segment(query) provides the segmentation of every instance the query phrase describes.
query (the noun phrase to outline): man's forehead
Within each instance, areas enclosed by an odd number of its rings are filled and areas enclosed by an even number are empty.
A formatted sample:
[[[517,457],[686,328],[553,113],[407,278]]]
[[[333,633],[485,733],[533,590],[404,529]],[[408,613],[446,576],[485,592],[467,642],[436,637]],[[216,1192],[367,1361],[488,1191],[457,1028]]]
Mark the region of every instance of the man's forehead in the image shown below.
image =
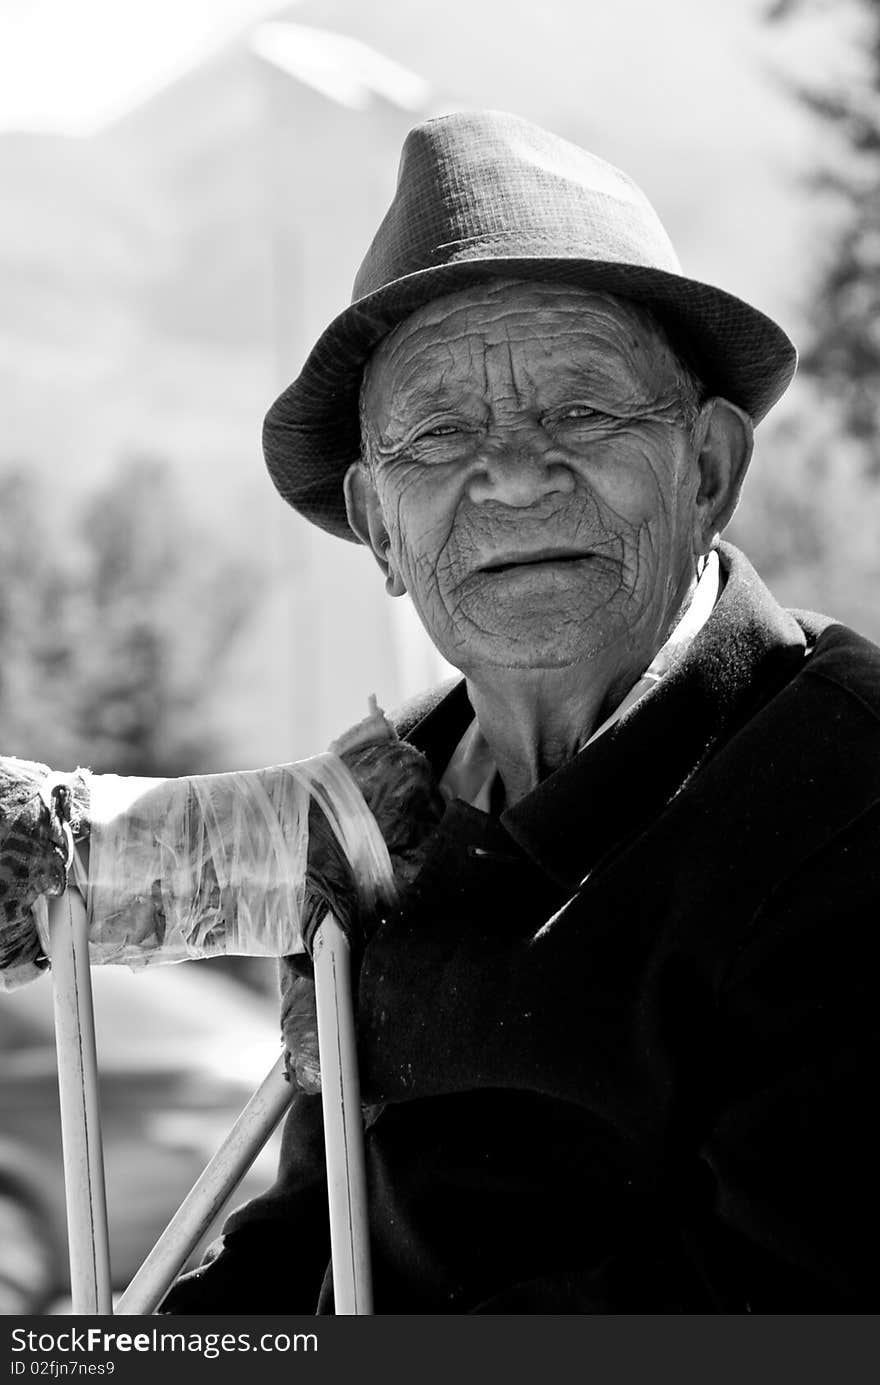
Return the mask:
[[[380,343],[367,366],[370,377],[392,378],[397,389],[411,384],[424,388],[434,374],[444,378],[468,368],[468,351],[449,354],[453,343],[466,343],[479,351],[498,345],[521,344],[526,351],[533,346],[539,355],[551,351],[628,368],[638,374],[653,374],[675,364],[675,357],[664,332],[647,308],[612,294],[558,284],[497,280],[433,300],[411,314]]]

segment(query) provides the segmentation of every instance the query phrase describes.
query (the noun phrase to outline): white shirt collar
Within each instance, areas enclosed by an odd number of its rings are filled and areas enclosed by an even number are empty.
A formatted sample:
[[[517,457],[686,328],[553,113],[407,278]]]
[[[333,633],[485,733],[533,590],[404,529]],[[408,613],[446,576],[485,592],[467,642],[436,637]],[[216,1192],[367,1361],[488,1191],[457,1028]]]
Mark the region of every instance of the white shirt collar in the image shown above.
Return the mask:
[[[690,603],[681,619],[640,678],[633,686],[615,710],[591,735],[579,749],[583,749],[601,736],[641,699],[666,673],[681,656],[709,618],[719,595],[720,571],[717,554],[713,551],[707,557]],[[498,768],[475,717],[456,747],[440,780],[441,790],[450,798],[458,798],[483,811],[489,811],[491,788]]]

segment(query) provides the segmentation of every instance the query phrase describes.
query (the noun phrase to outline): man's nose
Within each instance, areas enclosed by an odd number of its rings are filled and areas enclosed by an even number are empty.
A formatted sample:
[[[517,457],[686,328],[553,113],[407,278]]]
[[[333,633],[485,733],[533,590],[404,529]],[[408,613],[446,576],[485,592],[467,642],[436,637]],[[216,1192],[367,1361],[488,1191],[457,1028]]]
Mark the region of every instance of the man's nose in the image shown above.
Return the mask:
[[[527,508],[550,494],[572,492],[575,486],[575,478],[562,453],[544,433],[540,426],[528,429],[519,429],[515,432],[495,433],[486,438],[479,450],[477,466],[468,484],[469,498],[475,503],[493,501],[516,508]]]

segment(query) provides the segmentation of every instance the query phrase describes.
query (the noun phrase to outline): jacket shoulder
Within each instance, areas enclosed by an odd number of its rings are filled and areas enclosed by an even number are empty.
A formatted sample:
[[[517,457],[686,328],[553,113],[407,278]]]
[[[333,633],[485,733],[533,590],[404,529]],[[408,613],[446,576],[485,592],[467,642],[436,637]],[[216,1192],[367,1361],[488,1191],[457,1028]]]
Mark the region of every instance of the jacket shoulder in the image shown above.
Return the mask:
[[[880,648],[874,642],[843,624],[812,612],[792,611],[807,636],[809,655],[803,671],[805,677],[821,677],[857,699],[880,720]]]
[[[461,676],[455,676],[432,688],[424,691],[409,699],[398,707],[387,713],[389,719],[402,739],[408,739],[418,726],[441,706],[444,701],[454,689],[463,683]]]

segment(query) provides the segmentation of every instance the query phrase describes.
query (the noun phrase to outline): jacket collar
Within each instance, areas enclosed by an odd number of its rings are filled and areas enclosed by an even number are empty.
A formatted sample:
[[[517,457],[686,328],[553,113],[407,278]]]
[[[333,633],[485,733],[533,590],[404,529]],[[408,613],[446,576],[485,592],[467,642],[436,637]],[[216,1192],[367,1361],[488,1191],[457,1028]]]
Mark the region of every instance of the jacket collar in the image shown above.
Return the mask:
[[[610,729],[503,814],[500,823],[528,856],[562,888],[573,891],[613,848],[642,829],[675,796],[721,743],[798,670],[803,661],[806,642],[800,624],[776,602],[743,554],[728,544],[720,545],[720,561],[725,584],[711,616],[677,665]],[[410,737],[441,773],[473,714],[463,679],[413,728]]]

